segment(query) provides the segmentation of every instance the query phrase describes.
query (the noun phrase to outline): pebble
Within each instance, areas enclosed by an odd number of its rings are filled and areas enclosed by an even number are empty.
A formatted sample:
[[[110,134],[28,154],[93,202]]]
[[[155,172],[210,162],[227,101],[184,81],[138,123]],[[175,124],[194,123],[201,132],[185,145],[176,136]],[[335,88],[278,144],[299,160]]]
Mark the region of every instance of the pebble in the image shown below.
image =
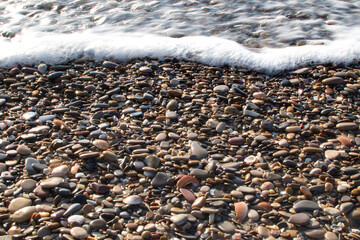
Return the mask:
[[[84,228],[80,227],[73,227],[70,231],[71,236],[75,238],[76,239],[85,239],[88,235],[87,231]]]
[[[208,154],[208,151],[202,147],[199,143],[200,142],[194,141],[191,144],[191,150],[192,154],[193,154],[199,157],[200,158],[206,158]]]
[[[32,205],[32,201],[29,199],[21,197],[17,198],[16,198],[11,201],[8,207],[8,210],[13,213],[25,207],[30,206]]]
[[[158,172],[155,176],[151,182],[151,185],[154,187],[164,187],[167,183],[170,178],[167,174],[162,172]]]
[[[314,202],[309,200],[301,200],[296,203],[295,203],[293,207],[296,212],[311,211],[311,212],[319,209],[320,208],[317,203]]]
[[[186,214],[179,214],[175,215],[170,218],[171,222],[172,222],[176,225],[183,225],[188,219],[188,215]]]
[[[310,221],[310,217],[307,214],[303,213],[298,213],[293,215],[292,215],[289,220],[289,223],[291,223],[299,225],[305,225]]]
[[[25,206],[27,207],[23,207],[13,213],[12,218],[16,223],[22,223],[28,221],[33,214],[34,213],[36,212],[36,208],[33,206]]]

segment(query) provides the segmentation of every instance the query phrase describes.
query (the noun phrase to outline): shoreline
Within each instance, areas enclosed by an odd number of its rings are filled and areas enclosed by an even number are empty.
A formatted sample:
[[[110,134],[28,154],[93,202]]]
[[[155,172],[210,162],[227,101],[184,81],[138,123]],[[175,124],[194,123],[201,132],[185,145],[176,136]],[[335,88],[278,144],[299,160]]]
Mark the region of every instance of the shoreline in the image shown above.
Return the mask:
[[[359,124],[360,66],[345,67],[326,65],[314,65],[276,75],[268,75],[234,67],[213,67],[189,61],[166,58],[162,61],[150,59],[134,59],[126,63],[77,61],[60,65],[2,69],[0,76],[0,168],[2,183],[0,183],[1,235],[11,234],[16,239],[49,239],[59,235],[65,239],[107,239],[261,239],[265,238],[296,239],[334,239],[360,237],[357,223],[360,219]]]

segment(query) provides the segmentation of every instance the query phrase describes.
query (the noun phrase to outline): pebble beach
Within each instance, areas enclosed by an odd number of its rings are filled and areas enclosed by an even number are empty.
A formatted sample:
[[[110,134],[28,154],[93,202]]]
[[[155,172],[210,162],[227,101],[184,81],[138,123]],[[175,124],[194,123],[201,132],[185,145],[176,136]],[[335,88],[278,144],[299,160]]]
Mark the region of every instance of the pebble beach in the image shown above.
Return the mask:
[[[238,67],[218,67],[172,58],[158,59],[135,59],[124,62],[108,61],[97,62],[78,60],[59,65],[42,64],[31,66],[15,66],[0,70],[0,239],[162,239],[327,239],[360,239],[359,223],[360,219],[359,110],[360,64],[348,66],[329,64],[308,66],[274,75],[260,73]]]

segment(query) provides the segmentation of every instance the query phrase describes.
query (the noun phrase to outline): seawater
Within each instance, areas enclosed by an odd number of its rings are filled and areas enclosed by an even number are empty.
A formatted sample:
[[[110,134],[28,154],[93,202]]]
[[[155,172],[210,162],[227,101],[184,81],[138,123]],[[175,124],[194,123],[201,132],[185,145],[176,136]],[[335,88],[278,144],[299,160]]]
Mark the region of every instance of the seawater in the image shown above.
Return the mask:
[[[351,63],[360,59],[360,0],[325,0],[319,1],[311,0],[284,0],[274,1],[242,0],[238,1],[218,0],[181,1],[169,0],[150,1],[142,0],[106,1],[84,0],[34,1],[11,0],[0,2],[0,67],[8,67],[18,64],[37,64],[41,62],[56,64],[79,58],[100,61],[106,59],[112,59],[120,61],[138,57],[162,58],[168,56],[193,60],[213,65],[230,65],[271,72],[293,69],[311,63]]]

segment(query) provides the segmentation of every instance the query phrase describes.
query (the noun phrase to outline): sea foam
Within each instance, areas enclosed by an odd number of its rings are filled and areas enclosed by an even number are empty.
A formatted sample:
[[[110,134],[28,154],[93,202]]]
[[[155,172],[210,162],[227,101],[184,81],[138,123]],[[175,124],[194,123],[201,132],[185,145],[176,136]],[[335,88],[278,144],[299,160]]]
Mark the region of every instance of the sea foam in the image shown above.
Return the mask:
[[[30,31],[24,31],[11,39],[0,38],[0,67],[10,67],[16,64],[37,64],[44,62],[51,64],[61,63],[80,58],[97,61],[112,59],[118,61],[122,61],[134,58],[148,57],[153,58],[175,57],[180,59],[193,60],[216,66],[226,65],[237,66],[259,71],[274,72],[297,68],[312,63],[350,63],[360,58],[360,42],[353,38],[342,38],[331,41],[325,41],[323,45],[311,45],[277,48],[249,49],[236,42],[218,37],[192,36],[177,38],[141,33],[129,33],[111,30],[90,29],[71,33],[40,32]]]

